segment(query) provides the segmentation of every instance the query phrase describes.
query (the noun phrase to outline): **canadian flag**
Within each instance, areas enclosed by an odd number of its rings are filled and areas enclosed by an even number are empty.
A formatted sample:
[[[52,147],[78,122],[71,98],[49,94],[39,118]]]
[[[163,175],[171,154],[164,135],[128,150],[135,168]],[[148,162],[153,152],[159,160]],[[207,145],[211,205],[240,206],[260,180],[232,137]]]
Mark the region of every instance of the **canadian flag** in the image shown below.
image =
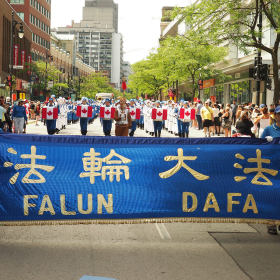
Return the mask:
[[[141,115],[141,109],[137,108],[129,108],[132,121],[137,120],[139,120]]]
[[[152,111],[152,119],[155,120],[160,120],[162,121],[167,120],[167,109],[157,108],[153,108]]]
[[[100,107],[100,118],[111,119],[115,118],[114,117],[115,112],[115,108],[111,107]]]
[[[77,117],[86,118],[91,118],[92,116],[92,107],[91,107],[87,105],[79,105],[81,106],[77,106],[77,110],[76,115]]]
[[[42,110],[42,118],[47,120],[51,120],[58,119],[58,108],[52,107],[44,107]]]
[[[195,109],[185,108],[181,108],[180,111],[180,117],[178,118],[185,120],[194,120],[195,118]]]

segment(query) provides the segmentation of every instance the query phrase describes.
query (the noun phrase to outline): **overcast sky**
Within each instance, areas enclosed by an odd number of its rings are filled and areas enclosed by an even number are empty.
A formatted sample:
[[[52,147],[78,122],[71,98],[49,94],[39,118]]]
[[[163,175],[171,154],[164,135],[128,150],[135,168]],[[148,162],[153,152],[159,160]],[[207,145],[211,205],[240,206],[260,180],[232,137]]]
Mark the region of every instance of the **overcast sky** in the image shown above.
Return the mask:
[[[178,6],[182,7],[187,6],[190,2],[190,0],[114,0],[114,2],[119,4],[119,33],[122,33],[124,41],[124,52],[125,50],[124,60],[128,61],[132,64],[145,58],[151,49],[158,46],[158,40],[160,36],[160,28],[161,10],[163,6]],[[52,0],[52,15],[51,24],[52,28],[57,27],[63,27],[67,25],[71,25],[71,19],[79,23],[82,18],[82,9],[86,1],[82,0]]]

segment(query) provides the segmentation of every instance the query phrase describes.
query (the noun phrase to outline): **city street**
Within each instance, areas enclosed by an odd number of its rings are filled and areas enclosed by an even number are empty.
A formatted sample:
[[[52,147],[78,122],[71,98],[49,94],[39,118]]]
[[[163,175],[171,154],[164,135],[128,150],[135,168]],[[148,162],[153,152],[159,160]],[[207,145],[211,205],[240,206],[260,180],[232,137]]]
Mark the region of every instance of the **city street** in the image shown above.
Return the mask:
[[[43,122],[38,122],[39,126],[35,126],[35,121],[31,120],[27,126],[26,134],[32,134],[47,135],[47,130],[46,126],[44,126]],[[88,126],[88,131],[87,136],[104,136],[103,131],[100,122],[99,118],[96,118],[92,124]],[[77,123],[72,125],[67,125],[66,128],[59,132],[59,135],[81,135],[79,122]],[[196,130],[197,129],[190,128],[189,138],[195,138],[204,137],[204,133],[205,132]],[[138,127],[134,135],[136,137],[152,137],[147,133],[143,130],[140,130]],[[174,136],[174,134],[169,133],[165,130],[162,130],[161,138],[162,137],[177,137],[179,136]],[[112,126],[111,135],[114,136],[115,134],[115,125],[113,124]]]
[[[0,280],[32,279],[78,280],[85,275],[123,280],[158,279],[162,280],[169,279],[175,280],[188,279],[278,279],[280,271],[279,264],[280,235],[275,236],[267,234],[265,225],[241,224],[219,224],[211,223],[200,224],[175,223],[169,224],[101,225],[81,225],[0,227]],[[27,127],[27,134],[47,134],[46,127],[40,121],[37,127],[32,120]],[[99,119],[96,119],[88,129],[88,136],[98,136],[103,135]],[[80,135],[79,123],[69,126],[58,134],[62,135]],[[190,128],[190,137],[204,137],[204,132]],[[137,129],[135,135],[139,137],[150,137],[146,132]],[[174,137],[173,135],[163,131],[163,137]],[[114,125],[111,133],[114,135]]]
[[[230,224],[186,224],[176,223],[172,224],[116,225],[43,226],[15,227],[0,227],[0,280],[26,279],[31,280],[45,280],[51,279],[60,280],[79,280],[83,275],[105,277],[122,280],[158,279],[162,280],[197,279],[278,279],[280,271],[279,264],[280,236],[274,236],[267,234],[264,225]]]

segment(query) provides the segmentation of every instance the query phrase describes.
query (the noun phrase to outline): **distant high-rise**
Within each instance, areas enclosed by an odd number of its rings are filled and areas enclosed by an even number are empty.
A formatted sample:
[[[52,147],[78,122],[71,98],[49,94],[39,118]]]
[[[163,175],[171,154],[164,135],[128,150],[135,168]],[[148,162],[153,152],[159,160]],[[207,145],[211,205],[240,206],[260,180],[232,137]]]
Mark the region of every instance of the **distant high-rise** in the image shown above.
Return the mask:
[[[78,23],[72,22],[72,26],[62,27],[58,27],[56,31],[59,34],[73,34],[76,38],[76,50],[83,55],[83,62],[91,66],[97,71],[107,72],[111,83],[115,84],[118,89],[122,82],[123,72],[122,68],[123,56],[123,42],[122,35],[118,33],[118,4],[115,4],[113,0],[85,0],[85,6],[83,9],[83,20]]]
[[[115,33],[118,33],[118,4],[115,4],[113,0],[85,0],[85,6],[83,9],[83,21],[87,21],[91,22],[93,21],[96,25],[97,26],[103,29],[113,29]]]

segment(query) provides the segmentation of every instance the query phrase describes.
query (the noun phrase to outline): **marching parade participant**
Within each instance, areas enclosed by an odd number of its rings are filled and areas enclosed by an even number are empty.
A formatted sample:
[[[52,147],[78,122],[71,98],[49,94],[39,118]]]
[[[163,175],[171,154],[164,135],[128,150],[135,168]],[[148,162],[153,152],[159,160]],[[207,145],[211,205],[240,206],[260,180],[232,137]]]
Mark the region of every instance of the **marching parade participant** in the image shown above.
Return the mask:
[[[110,98],[106,98],[105,101],[105,106],[101,107],[104,108],[105,113],[103,119],[102,117],[103,131],[105,136],[111,136],[111,132],[112,124],[113,117],[111,111],[113,108],[111,105],[111,101]],[[106,111],[106,109],[111,108],[109,109],[111,110],[107,110],[108,112],[107,114]]]
[[[77,116],[81,117],[80,118],[80,123],[81,133],[82,135],[86,135],[87,133],[88,120],[92,117],[92,107],[88,105],[88,99],[85,97],[82,98],[82,103],[81,105],[77,107]]]
[[[136,130],[137,124],[137,118],[139,121],[140,117],[140,111],[135,105],[135,100],[131,99],[130,102],[130,107],[129,107],[132,123],[131,127],[131,131],[129,132],[129,136],[133,137]],[[138,115],[137,113],[139,113],[139,117]]]
[[[182,115],[180,111],[181,125],[181,137],[185,137],[188,138],[189,136],[189,130],[190,122],[192,121],[191,117],[191,113],[187,112],[188,118],[185,118],[185,109],[189,109],[190,108],[189,103],[188,101],[184,101],[183,104],[183,108],[181,108],[183,112],[183,114]],[[193,110],[193,120],[195,117],[195,109],[192,109],[191,111]]]
[[[141,130],[144,130],[144,107],[145,105],[143,101],[141,104],[141,110],[140,115],[139,126]]]
[[[128,131],[130,127],[131,129],[132,123],[131,116],[129,111],[126,107],[126,101],[124,97],[120,98],[120,107],[115,110],[115,116],[114,118],[116,122],[115,127],[115,135],[118,136],[128,136]]]
[[[182,137],[182,130],[181,132],[182,123],[181,119],[179,117],[180,113],[180,109],[183,108],[183,104],[184,100],[181,100],[179,106],[178,104],[174,112],[175,115],[177,120],[177,124],[178,132],[179,137]]]
[[[49,102],[46,107],[43,108],[43,118],[46,119],[47,131],[49,135],[51,135],[55,134],[56,130],[56,121],[59,113],[59,109],[57,105],[54,104],[54,101],[52,97],[51,99],[50,97]],[[55,108],[57,109],[55,113],[55,110],[50,110],[48,113],[48,109],[50,108],[54,109]]]
[[[163,122],[161,118],[154,118],[153,121],[154,131],[155,137],[160,137],[161,135],[161,133]],[[156,107],[154,108],[158,109],[161,108],[160,101],[157,100],[156,103]]]

